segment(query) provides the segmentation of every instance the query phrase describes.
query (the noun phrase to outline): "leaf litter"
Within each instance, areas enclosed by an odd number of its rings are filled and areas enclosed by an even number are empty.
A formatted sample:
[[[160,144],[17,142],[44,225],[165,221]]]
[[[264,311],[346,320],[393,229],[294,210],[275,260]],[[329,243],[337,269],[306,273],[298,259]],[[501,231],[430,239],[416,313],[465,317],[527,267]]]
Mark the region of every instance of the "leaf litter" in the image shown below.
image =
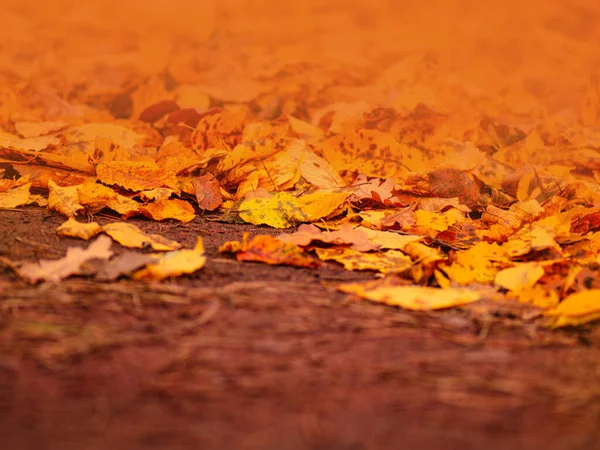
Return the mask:
[[[198,65],[191,52],[167,55],[163,62],[169,69],[141,77],[122,68],[114,71],[115,83],[102,81],[74,63],[53,69],[78,74],[64,79],[65,87],[43,82],[44,74],[17,82],[3,73],[0,94],[7,100],[0,110],[0,209],[12,209],[31,204],[42,205],[69,219],[57,229],[58,236],[97,239],[88,247],[89,256],[97,252],[106,263],[116,262],[97,248],[107,235],[124,247],[167,252],[138,261],[128,256],[105,279],[124,274],[140,280],[159,280],[200,271],[206,260],[200,239],[193,250],[120,221],[102,226],[85,219],[96,214],[117,214],[124,221],[134,216],[190,223],[209,210],[220,220],[290,230],[276,237],[260,235],[222,244],[221,252],[235,253],[237,260],[317,268],[320,261],[335,261],[348,270],[371,271],[383,278],[369,284],[338,287],[370,300],[420,309],[460,306],[488,295],[535,305],[555,326],[582,324],[599,318],[593,291],[567,277],[558,280],[553,268],[563,264],[569,275],[586,269],[596,274],[600,265],[600,227],[599,100],[594,76],[579,87],[579,103],[567,105],[564,95],[551,104],[541,91],[527,88],[535,77],[541,84],[548,71],[542,63],[525,81],[517,78],[507,87],[505,79],[469,64],[459,68],[445,48],[434,58],[389,57],[390,42],[404,42],[370,35],[378,44],[371,58],[357,48],[331,66],[307,45],[285,47],[271,59],[269,51],[255,51],[251,61],[228,67]],[[20,266],[19,273],[32,282],[53,281],[83,274],[88,255],[74,246],[64,259]],[[480,91],[456,82],[460,74],[472,80]],[[289,69],[304,58],[312,63],[296,71]],[[388,278],[403,280],[408,286],[388,286]],[[234,55],[239,43],[222,38]],[[439,67],[428,73],[433,60]],[[382,15],[382,26],[391,26]]]

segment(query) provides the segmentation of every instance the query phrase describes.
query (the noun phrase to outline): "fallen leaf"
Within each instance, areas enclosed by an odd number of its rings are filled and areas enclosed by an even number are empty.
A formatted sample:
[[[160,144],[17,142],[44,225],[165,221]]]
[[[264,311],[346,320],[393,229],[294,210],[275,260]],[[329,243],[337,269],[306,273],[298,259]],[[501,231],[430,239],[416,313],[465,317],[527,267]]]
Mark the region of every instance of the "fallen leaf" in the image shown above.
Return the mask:
[[[24,278],[31,283],[36,283],[40,281],[45,281],[56,283],[69,276],[81,273],[84,269],[85,263],[94,259],[100,259],[105,260],[110,258],[114,254],[110,249],[112,243],[111,239],[105,236],[100,236],[89,245],[87,249],[83,249],[79,247],[68,247],[66,257],[56,260],[42,260],[38,262],[25,264],[18,268],[18,273]]]
[[[324,261],[333,260],[343,265],[346,270],[368,270],[377,271],[386,274],[399,273],[403,272],[411,267],[412,261],[410,257],[398,250],[390,250],[385,252],[371,253],[360,252],[349,248],[339,247],[335,248],[316,248],[315,250],[318,257]]]
[[[159,235],[153,234],[147,234],[134,225],[120,222],[106,224],[102,227],[102,231],[123,246],[131,248],[145,248],[150,247],[157,251],[169,251],[181,248],[181,245],[175,241],[169,240]]]
[[[306,247],[313,242],[321,242],[336,245],[345,245],[354,250],[363,252],[377,250],[379,245],[370,242],[368,234],[362,229],[358,229],[348,223],[344,223],[339,231],[323,232],[314,225],[301,225],[296,233],[281,235],[278,238],[283,241]]]
[[[79,222],[73,218],[70,218],[55,230],[59,236],[79,238],[79,239],[88,240],[102,231],[102,227],[98,224],[96,222],[84,223]]]
[[[162,187],[177,189],[177,181],[174,170],[166,170],[153,162],[145,161],[108,161],[100,162],[96,167],[96,173],[100,181],[107,185],[116,185],[135,192],[147,190]]]
[[[524,263],[503,270],[497,273],[495,279],[495,283],[496,285],[513,292],[518,293],[525,289],[531,288],[541,279],[545,272],[542,266],[538,263]]]
[[[145,216],[158,221],[169,219],[173,219],[185,223],[189,222],[195,218],[195,211],[192,205],[183,200],[177,199],[167,199],[165,200],[156,201],[139,207],[138,211]]]
[[[319,266],[319,262],[309,257],[301,248],[294,244],[283,242],[275,237],[268,235],[259,235],[250,239],[248,233],[245,233],[242,242],[233,241],[223,244],[218,251],[221,253],[235,253],[237,261],[251,261],[262,262],[273,265],[288,265],[292,266],[313,268]]]
[[[61,187],[51,180],[49,180],[48,183],[49,192],[48,201],[48,210],[54,210],[69,218],[74,218],[84,207],[79,202],[79,198],[77,186]]]
[[[343,284],[338,286],[338,290],[348,293],[352,293],[368,300],[393,306],[399,306],[405,309],[416,310],[434,310],[455,307],[474,302],[479,300],[481,295],[477,292],[466,289],[450,288],[440,289],[431,287],[398,285],[386,285],[378,281],[373,282]]]
[[[185,249],[169,252],[157,257],[154,263],[148,265],[143,269],[134,273],[133,278],[137,280],[162,280],[166,278],[179,276],[185,274],[191,274],[202,268],[205,264],[206,260],[202,238],[198,236],[197,243],[193,250]]]
[[[127,251],[121,253],[108,261],[103,262],[98,268],[95,275],[95,278],[100,281],[114,281],[123,276],[128,276],[149,264],[153,263],[157,260],[151,255],[138,253],[131,251]]]
[[[198,205],[200,209],[212,211],[219,207],[223,203],[223,198],[221,194],[221,186],[217,179],[211,174],[205,174],[192,181]]]
[[[563,299],[556,308],[550,310],[545,314],[553,318],[551,323],[553,327],[576,326],[589,322],[600,319],[600,289],[591,289],[587,290],[581,291],[572,294]]]
[[[23,185],[16,187],[6,191],[0,192],[0,209],[10,209],[27,204],[30,200],[30,192],[31,182]]]

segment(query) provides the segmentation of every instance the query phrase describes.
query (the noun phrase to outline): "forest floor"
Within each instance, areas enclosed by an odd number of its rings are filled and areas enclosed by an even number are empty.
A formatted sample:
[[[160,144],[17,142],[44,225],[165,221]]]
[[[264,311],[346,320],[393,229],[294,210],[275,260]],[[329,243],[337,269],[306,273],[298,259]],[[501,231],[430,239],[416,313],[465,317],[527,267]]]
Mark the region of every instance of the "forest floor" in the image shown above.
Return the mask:
[[[216,251],[227,240],[239,240],[243,232],[277,233],[270,229],[218,223],[199,217],[187,225],[131,220],[142,229],[193,246],[198,233],[204,237],[209,262],[201,271],[176,281],[150,284],[125,280],[105,284],[76,277],[54,285],[29,285],[17,278],[9,267],[0,266],[0,448],[7,450],[34,449],[229,449],[266,450],[483,449],[600,449],[600,327],[555,331],[539,328],[494,305],[480,303],[441,312],[415,313],[358,300],[333,289],[338,281],[374,279],[374,273],[347,272],[333,262],[312,270],[239,262]],[[44,209],[34,208],[0,212],[0,255],[11,261],[61,257],[69,246],[87,246],[84,242],[56,236],[55,229],[65,219]],[[117,219],[105,216],[95,218],[101,224]]]

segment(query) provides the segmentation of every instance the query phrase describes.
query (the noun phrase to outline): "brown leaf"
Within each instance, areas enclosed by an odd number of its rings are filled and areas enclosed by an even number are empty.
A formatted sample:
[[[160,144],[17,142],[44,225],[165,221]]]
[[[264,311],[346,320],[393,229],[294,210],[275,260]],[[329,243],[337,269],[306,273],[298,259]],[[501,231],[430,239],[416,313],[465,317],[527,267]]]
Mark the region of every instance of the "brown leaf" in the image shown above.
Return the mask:
[[[35,283],[43,280],[56,283],[72,275],[80,273],[85,270],[85,263],[94,259],[109,259],[113,253],[110,249],[112,241],[109,237],[101,235],[85,249],[78,247],[71,247],[67,249],[67,253],[65,257],[57,260],[44,260],[34,263],[25,264],[18,269],[19,274],[31,283]]]
[[[200,209],[212,211],[219,207],[222,204],[223,200],[221,193],[221,187],[219,182],[212,174],[208,173],[193,180],[193,185],[198,205]]]

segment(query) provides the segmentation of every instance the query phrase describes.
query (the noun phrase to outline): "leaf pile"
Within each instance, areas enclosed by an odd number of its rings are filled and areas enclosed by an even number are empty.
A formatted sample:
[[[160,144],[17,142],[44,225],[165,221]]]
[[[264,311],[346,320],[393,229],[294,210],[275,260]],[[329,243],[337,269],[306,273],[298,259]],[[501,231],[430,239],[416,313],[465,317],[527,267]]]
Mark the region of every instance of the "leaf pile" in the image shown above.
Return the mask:
[[[336,261],[349,270],[370,270],[384,275],[382,280],[339,287],[370,300],[416,309],[435,309],[466,304],[485,297],[512,299],[538,307],[555,326],[582,324],[600,317],[600,297],[595,296],[600,260],[600,97],[596,75],[588,67],[598,67],[600,57],[589,47],[600,38],[600,29],[589,22],[587,10],[523,10],[520,27],[503,27],[515,20],[510,1],[486,23],[483,11],[453,10],[452,2],[440,1],[438,7],[459,21],[427,32],[418,49],[406,38],[427,23],[419,6],[395,6],[396,16],[374,2],[340,8],[340,27],[330,27],[333,17],[300,7],[292,16],[273,7],[273,21],[281,27],[279,39],[243,2],[231,2],[231,33],[212,28],[220,16],[213,1],[190,7],[197,12],[175,24],[163,17],[164,29],[152,26],[155,12],[143,6],[109,22],[116,30],[75,7],[72,15],[98,29],[83,39],[56,40],[54,49],[22,40],[9,29],[13,44],[4,56],[8,69],[0,74],[0,209],[35,204],[67,217],[58,235],[89,239],[102,232],[124,246],[168,252],[104,275],[106,280],[126,273],[137,279],[160,279],[195,272],[206,263],[201,241],[193,250],[123,223],[102,226],[77,220],[103,211],[127,219],[135,216],[188,223],[207,210],[215,219],[284,229],[299,226],[296,231],[276,238],[261,235],[224,244],[220,251],[236,253],[238,260],[318,268],[321,261]],[[89,258],[110,259],[109,250],[97,251],[95,246],[108,241],[101,235],[84,253],[70,252],[64,261],[21,267],[18,272],[30,281],[57,280],[81,272]],[[72,24],[42,7],[31,18],[50,16],[62,24],[62,32],[77,33]],[[48,54],[44,64],[34,66],[19,56],[28,44],[33,55]],[[189,21],[191,37],[178,40],[168,31]],[[509,49],[492,38],[498,30],[508,34]],[[297,39],[320,28],[319,39]],[[531,62],[526,73],[517,68],[522,60]],[[534,29],[528,37],[510,30]],[[542,25],[534,19],[541,14],[547,19]]]

